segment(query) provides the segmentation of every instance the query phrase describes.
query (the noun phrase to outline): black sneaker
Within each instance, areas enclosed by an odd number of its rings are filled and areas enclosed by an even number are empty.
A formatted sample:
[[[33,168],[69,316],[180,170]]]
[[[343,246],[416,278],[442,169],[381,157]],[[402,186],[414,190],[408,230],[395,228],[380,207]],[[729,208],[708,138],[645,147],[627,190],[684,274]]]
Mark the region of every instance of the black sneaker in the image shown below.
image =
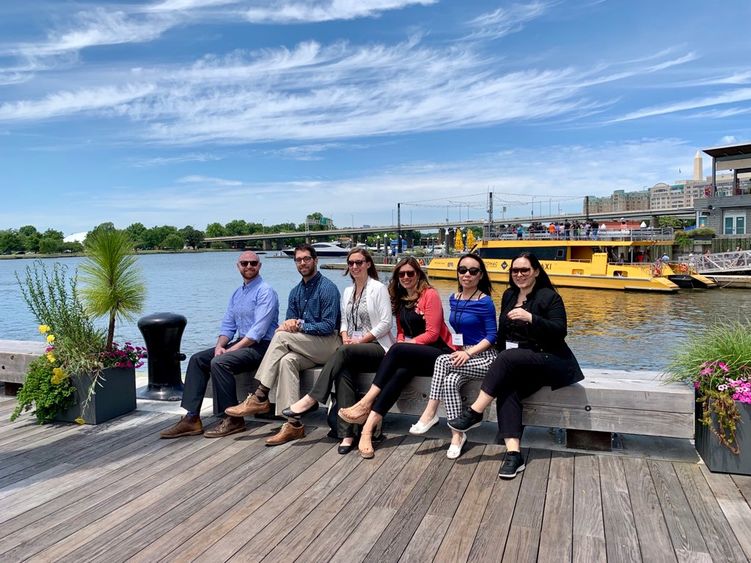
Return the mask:
[[[505,479],[513,479],[516,475],[524,470],[525,466],[522,454],[519,452],[507,452],[505,459],[499,471],[499,477]]]
[[[447,425],[452,429],[461,432],[465,432],[480,425],[483,418],[483,413],[478,413],[471,409],[471,407],[466,407],[460,416],[447,422]]]

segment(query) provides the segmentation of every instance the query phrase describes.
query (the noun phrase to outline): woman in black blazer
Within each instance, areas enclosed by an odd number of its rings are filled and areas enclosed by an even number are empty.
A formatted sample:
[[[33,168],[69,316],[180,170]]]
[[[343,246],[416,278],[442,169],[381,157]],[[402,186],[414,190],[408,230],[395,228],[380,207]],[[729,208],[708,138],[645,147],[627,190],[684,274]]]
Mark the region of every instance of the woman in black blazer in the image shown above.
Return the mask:
[[[501,478],[513,478],[525,468],[520,449],[520,439],[522,435],[522,400],[546,385],[556,389],[585,379],[578,363],[565,341],[567,322],[564,304],[537,258],[532,253],[524,252],[514,259],[509,270],[509,287],[503,294],[498,329],[497,346],[502,350],[491,365],[482,385],[478,399],[458,417],[448,422],[449,427],[464,432],[481,424],[483,411],[496,399],[500,436],[504,438],[507,454],[499,473]]]

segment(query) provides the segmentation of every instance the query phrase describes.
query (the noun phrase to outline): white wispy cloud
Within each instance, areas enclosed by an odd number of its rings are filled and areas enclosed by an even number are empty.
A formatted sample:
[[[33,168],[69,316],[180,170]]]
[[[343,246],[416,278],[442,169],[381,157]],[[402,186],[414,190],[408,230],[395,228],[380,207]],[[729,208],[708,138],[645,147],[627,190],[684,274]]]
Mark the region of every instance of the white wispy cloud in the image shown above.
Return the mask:
[[[469,37],[473,39],[497,39],[521,30],[525,24],[544,15],[552,7],[559,3],[558,1],[536,1],[523,4],[512,4],[505,8],[500,8],[472,19],[466,24],[474,30]]]
[[[34,121],[98,110],[115,110],[121,105],[149,95],[155,91],[155,86],[148,84],[134,84],[120,87],[108,86],[97,88],[56,92],[37,100],[9,102],[0,104],[0,121]]]
[[[627,121],[657,116],[714,106],[747,101],[751,100],[751,88],[742,88],[693,99],[640,109],[626,114],[611,121],[614,122]]]
[[[291,146],[276,150],[270,151],[266,151],[267,154],[287,159],[306,161],[322,160],[324,158],[322,154],[333,149],[346,148],[350,149],[354,148],[352,144],[345,145],[341,143],[322,143],[320,144],[311,144]]]
[[[213,177],[198,175],[188,175],[178,179],[177,182],[183,184],[199,184],[202,186],[217,186],[222,187],[235,186],[239,186],[243,185],[243,182],[239,180],[228,179]]]
[[[339,20],[350,20],[358,18],[373,17],[385,11],[397,10],[414,5],[426,6],[437,3],[438,0],[291,0],[280,0],[273,2],[258,2],[256,6],[250,8],[244,13],[247,20],[254,23],[287,23],[320,22]]]
[[[157,157],[145,159],[141,159],[135,162],[133,166],[145,168],[192,162],[208,162],[221,160],[223,157],[207,153],[189,153],[180,155],[163,157]]]

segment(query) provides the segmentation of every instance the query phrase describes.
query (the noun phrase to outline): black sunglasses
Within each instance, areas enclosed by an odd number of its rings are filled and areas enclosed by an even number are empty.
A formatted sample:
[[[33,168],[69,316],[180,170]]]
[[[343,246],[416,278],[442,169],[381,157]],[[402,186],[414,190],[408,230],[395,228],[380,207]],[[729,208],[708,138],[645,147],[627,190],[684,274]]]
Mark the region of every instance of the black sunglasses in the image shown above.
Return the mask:
[[[530,273],[532,269],[532,268],[527,267],[524,267],[520,268],[511,268],[510,270],[511,274],[518,275],[525,275]]]
[[[412,270],[400,270],[398,273],[398,277],[401,278],[408,277],[406,278],[411,278],[415,276],[416,275],[416,271]]]
[[[361,259],[359,260],[348,260],[347,263],[349,267],[355,266],[359,267],[363,265],[366,261],[367,260]]]
[[[251,266],[249,267],[254,267],[258,266],[260,262],[257,260],[242,260],[237,263],[242,267],[245,268]]]
[[[471,267],[461,266],[457,268],[457,272],[461,275],[468,273],[472,276],[475,276],[481,272],[481,269],[476,267]]]

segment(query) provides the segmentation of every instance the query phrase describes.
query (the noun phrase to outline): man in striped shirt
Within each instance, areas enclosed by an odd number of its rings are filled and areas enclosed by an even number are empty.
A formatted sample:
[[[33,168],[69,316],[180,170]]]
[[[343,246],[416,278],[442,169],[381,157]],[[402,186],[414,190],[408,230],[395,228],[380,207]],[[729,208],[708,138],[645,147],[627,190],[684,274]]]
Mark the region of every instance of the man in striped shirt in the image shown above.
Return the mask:
[[[300,397],[299,379],[301,371],[326,362],[341,343],[338,331],[340,324],[340,294],[336,285],[317,270],[318,261],[316,251],[311,245],[303,244],[295,248],[294,259],[302,280],[289,294],[286,320],[279,326],[257,371],[258,388],[243,403],[225,410],[228,416],[245,416],[270,412],[268,393],[272,387],[276,387],[276,414],[280,415],[283,408],[296,402]],[[298,416],[289,418],[278,434],[265,440],[267,445],[273,446],[304,437],[304,428]]]

